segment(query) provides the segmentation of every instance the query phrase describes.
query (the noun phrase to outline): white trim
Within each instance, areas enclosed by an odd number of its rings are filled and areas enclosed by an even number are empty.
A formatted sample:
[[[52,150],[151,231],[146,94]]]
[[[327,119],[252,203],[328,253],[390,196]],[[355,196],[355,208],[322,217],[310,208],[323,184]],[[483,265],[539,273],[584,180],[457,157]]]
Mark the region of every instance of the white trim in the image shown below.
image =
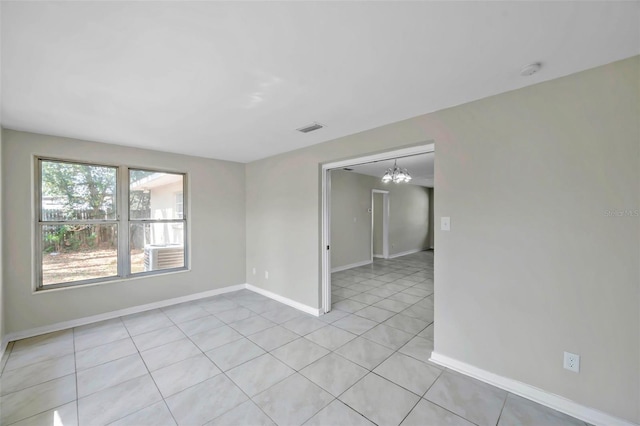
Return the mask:
[[[364,261],[358,262],[338,267],[332,269],[331,272],[333,273],[342,271],[354,268],[371,264],[373,262],[370,260],[366,260]]]
[[[535,387],[479,368],[438,353],[432,351],[430,361],[450,369],[492,385],[543,405],[594,425],[621,426],[639,426],[631,422],[583,405],[563,397]]]
[[[327,163],[322,164],[321,177],[321,217],[322,227],[320,232],[321,236],[321,255],[322,259],[321,270],[321,298],[322,302],[321,311],[327,314],[331,309],[331,267],[330,250],[325,249],[330,246],[330,207],[331,177],[330,170],[340,168],[361,164],[432,152],[435,150],[433,139],[409,147],[386,151],[375,154],[357,157],[350,159]]]
[[[391,259],[416,253],[429,250],[427,249],[429,248],[423,248],[419,249],[416,249],[410,250],[403,252],[397,253],[389,256],[389,259]]]
[[[100,314],[57,323],[45,326],[29,329],[7,334],[3,340],[9,341],[13,341],[71,328],[128,315],[200,299],[215,296],[221,294],[245,289],[245,283],[221,288],[179,297],[146,304]]]
[[[186,273],[191,272],[191,269],[180,269],[178,270],[158,270],[157,274],[134,275],[127,277],[117,277],[113,279],[106,279],[102,281],[92,282],[84,284],[50,288],[46,288],[38,290],[32,289],[31,294],[38,297],[47,294],[61,291],[76,290],[81,288],[106,285],[116,283],[145,279],[159,275],[168,275]]]
[[[383,254],[378,254],[374,253],[373,256],[375,258],[383,258],[383,259],[385,258]]]
[[[389,216],[390,210],[389,195],[389,191],[385,190],[373,189],[371,191],[371,261],[375,257],[381,257],[385,259],[389,259]],[[383,254],[377,256],[373,253],[374,247],[374,232],[375,206],[374,197],[376,193],[382,194],[382,208],[383,212],[382,223],[382,240]]]
[[[380,152],[376,154],[366,155],[356,157],[349,159],[328,163],[322,164],[323,170],[333,169],[364,164],[379,161],[392,159],[409,156],[427,153],[434,151],[434,145],[433,141],[425,141],[410,147],[402,148],[388,151]]]
[[[5,335],[0,342],[0,372],[2,372],[3,366],[1,362],[9,343],[10,343],[9,335]]]
[[[245,284],[247,289],[262,295],[270,298],[274,300],[287,305],[304,312],[316,316],[320,316],[321,310],[317,308],[313,308],[309,306],[285,297],[264,289],[254,286],[250,284]]]
[[[67,329],[106,320],[159,308],[210,297],[222,294],[246,289],[265,296],[309,314],[316,316],[320,316],[321,310],[316,308],[311,307],[274,293],[254,286],[250,284],[239,284],[179,297],[151,303],[95,315],[57,323],[49,325],[25,330],[5,335],[0,342],[0,361],[9,343],[9,342]]]
[[[328,313],[331,309],[332,304],[331,281],[331,254],[330,250],[331,238],[331,216],[329,212],[331,211],[331,172],[323,167],[321,175],[321,190],[322,194],[321,201],[321,218],[322,222],[321,237],[321,279],[321,307],[322,313]]]

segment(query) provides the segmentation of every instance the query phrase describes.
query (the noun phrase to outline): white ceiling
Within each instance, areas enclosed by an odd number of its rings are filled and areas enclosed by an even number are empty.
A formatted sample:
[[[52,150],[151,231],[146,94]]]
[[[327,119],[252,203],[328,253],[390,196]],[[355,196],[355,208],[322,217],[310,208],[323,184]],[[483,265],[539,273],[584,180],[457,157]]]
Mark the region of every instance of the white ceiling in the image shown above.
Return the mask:
[[[247,162],[583,70],[640,53],[639,2],[217,2],[2,2],[1,39],[2,126],[9,128],[215,158]],[[543,61],[544,69],[528,79],[518,75],[521,67],[533,61]],[[328,126],[312,134],[299,134],[295,129],[315,121]]]
[[[397,159],[397,165],[402,168],[406,168],[412,178],[410,184],[418,185],[428,187],[434,187],[434,152],[421,154]],[[386,170],[394,165],[394,159],[368,163],[355,166],[349,166],[353,173],[357,173],[382,178]],[[394,185],[392,182],[388,185]]]

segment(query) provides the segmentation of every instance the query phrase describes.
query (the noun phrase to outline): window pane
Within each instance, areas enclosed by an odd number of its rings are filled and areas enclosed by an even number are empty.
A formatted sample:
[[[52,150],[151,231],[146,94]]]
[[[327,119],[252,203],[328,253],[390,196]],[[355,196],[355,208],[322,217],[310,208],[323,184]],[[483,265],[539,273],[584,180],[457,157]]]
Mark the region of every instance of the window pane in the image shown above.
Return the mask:
[[[131,273],[135,273],[165,269],[178,268],[184,267],[185,263],[184,252],[184,226],[183,222],[164,222],[160,223],[133,223],[130,225]]]
[[[178,211],[176,199],[176,195],[183,192],[184,175],[180,174],[147,171],[141,170],[129,170],[130,196],[130,219],[154,219],[158,220],[177,219],[182,219],[182,211]],[[179,209],[182,210],[182,202]]]
[[[176,213],[178,218],[183,218],[183,212],[184,214],[183,205],[183,192],[179,192],[177,193],[176,194]]]
[[[42,282],[43,286],[54,284],[117,276],[117,224],[80,224],[76,223],[67,225],[41,225],[42,247]]]
[[[41,221],[90,220],[108,219],[112,220],[116,218],[116,181],[117,169],[113,167],[88,165],[75,163],[41,160]]]

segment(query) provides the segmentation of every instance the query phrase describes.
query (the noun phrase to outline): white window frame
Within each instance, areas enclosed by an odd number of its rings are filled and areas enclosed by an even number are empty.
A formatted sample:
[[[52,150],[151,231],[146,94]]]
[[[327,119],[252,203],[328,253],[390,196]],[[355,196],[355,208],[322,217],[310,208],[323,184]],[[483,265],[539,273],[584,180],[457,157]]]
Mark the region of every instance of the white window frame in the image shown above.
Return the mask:
[[[47,156],[34,156],[35,173],[34,192],[34,267],[35,271],[34,280],[35,292],[44,292],[50,290],[129,280],[144,276],[165,274],[188,270],[189,260],[189,227],[187,201],[188,175],[184,172],[157,169],[146,167],[129,166],[120,164],[112,164],[64,158],[55,158]],[[48,225],[75,224],[115,224],[117,235],[117,275],[76,281],[43,285],[43,256],[42,227]],[[116,169],[116,193],[114,199],[116,206],[116,218],[100,220],[42,221],[42,161],[57,162],[100,167],[107,167]],[[183,222],[183,229],[184,263],[182,267],[131,273],[130,256],[130,224],[135,222]],[[129,193],[130,189],[129,170],[138,170],[183,175],[183,213],[181,218],[166,220],[151,220],[130,219]]]
[[[129,277],[134,277],[160,274],[188,269],[188,231],[187,212],[185,208],[186,203],[187,173],[181,172],[169,171],[143,167],[126,167],[127,199],[126,223],[127,241],[127,253],[126,270]],[[174,224],[178,222],[183,222],[183,244],[184,258],[182,267],[132,273],[130,261],[130,228],[132,224],[154,224],[161,223]],[[182,185],[183,203],[183,212],[182,217],[173,219],[131,219],[130,214],[129,202],[130,194],[130,170],[134,170],[157,173],[165,173],[177,175],[181,175],[183,179]]]

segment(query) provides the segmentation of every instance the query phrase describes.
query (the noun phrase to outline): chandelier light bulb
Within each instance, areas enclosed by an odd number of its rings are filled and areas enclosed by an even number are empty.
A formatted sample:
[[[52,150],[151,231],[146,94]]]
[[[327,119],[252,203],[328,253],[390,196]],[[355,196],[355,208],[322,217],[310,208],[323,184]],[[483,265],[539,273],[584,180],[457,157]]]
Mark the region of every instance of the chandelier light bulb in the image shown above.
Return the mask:
[[[412,178],[406,168],[401,168],[397,166],[397,158],[394,162],[394,166],[387,169],[381,180],[384,183],[388,183],[392,181],[397,184],[398,183],[408,183]]]

